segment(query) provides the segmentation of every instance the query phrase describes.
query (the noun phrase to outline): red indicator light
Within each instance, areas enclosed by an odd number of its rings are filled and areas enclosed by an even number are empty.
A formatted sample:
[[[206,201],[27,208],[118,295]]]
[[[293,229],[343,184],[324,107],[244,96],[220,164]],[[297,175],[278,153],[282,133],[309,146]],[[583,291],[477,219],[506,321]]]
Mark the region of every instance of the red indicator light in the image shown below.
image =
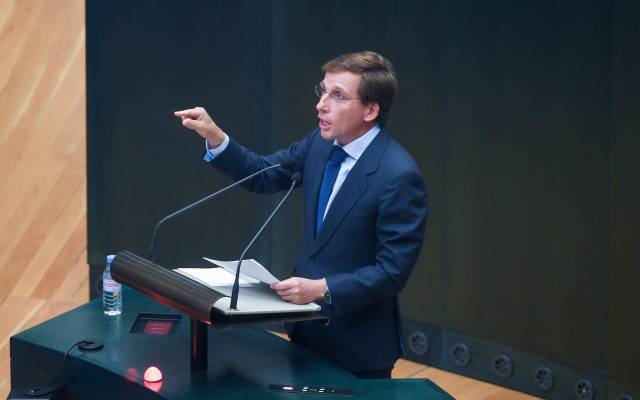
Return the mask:
[[[162,380],[163,379],[161,371],[156,367],[152,366],[147,368],[144,374],[144,380],[147,382],[158,382]]]

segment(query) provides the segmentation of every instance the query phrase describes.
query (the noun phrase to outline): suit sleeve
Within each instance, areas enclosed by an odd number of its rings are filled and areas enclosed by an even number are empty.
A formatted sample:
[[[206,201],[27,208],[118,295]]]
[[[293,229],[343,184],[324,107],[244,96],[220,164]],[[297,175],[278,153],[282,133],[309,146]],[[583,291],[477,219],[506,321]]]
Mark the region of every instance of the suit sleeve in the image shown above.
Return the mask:
[[[326,277],[332,300],[332,305],[338,313],[347,313],[372,303],[398,294],[407,282],[422,246],[427,216],[427,190],[421,175],[414,170],[395,177],[386,187],[380,199],[376,224],[376,264],[359,268],[352,272],[334,275]]]
[[[232,139],[230,139],[228,146],[222,153],[208,163],[236,181],[269,166],[277,164],[290,159],[298,162],[301,174],[304,174],[303,167],[308,149],[318,130],[316,130],[310,133],[302,140],[293,144],[287,148],[265,156],[259,155],[249,150]],[[251,192],[270,193],[289,189],[291,172],[276,168],[247,181],[242,185]]]

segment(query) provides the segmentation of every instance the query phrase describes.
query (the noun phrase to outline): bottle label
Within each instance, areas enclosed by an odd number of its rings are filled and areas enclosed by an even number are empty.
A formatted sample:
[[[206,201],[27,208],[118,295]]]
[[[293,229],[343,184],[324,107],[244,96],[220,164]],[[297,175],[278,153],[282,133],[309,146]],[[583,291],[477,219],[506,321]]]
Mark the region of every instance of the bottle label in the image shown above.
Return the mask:
[[[113,280],[103,280],[103,291],[110,292],[116,292],[121,290],[121,285],[117,282]]]

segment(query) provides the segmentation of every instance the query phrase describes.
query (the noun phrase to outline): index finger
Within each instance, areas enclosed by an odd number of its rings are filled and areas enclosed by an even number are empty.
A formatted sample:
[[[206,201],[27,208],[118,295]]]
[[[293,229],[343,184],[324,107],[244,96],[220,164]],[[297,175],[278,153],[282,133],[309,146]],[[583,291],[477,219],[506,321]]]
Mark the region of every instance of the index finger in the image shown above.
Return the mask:
[[[199,109],[198,108],[194,108],[190,109],[187,109],[173,112],[176,117],[180,117],[182,118],[186,117],[191,118],[198,118],[201,114]]]

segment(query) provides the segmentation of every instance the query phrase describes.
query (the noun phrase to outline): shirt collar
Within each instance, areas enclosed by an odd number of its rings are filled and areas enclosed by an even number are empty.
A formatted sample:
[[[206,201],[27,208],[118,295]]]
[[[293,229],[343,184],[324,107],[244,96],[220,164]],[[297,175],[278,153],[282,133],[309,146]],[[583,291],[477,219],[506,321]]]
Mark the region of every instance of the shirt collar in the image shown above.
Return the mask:
[[[334,145],[342,147],[342,148],[347,154],[349,156],[357,161],[364,152],[369,145],[375,138],[381,130],[380,125],[376,124],[373,127],[360,137],[343,146],[339,144],[338,140],[334,140]]]

